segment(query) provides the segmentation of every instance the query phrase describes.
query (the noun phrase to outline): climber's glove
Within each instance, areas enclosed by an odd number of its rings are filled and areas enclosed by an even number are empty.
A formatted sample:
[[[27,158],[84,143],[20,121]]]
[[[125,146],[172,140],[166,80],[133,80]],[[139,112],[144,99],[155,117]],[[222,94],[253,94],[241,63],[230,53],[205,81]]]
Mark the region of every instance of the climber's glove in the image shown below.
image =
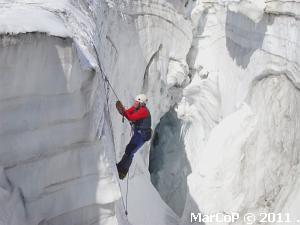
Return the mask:
[[[117,101],[116,103],[116,107],[119,113],[123,116],[124,115],[125,109],[122,103],[120,102],[122,101]]]

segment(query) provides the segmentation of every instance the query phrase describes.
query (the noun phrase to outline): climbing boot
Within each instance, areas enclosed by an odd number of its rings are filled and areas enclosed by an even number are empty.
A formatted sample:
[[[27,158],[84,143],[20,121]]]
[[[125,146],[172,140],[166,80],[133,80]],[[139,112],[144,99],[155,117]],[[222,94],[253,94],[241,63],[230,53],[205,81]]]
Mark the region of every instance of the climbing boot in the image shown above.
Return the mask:
[[[126,176],[128,172],[128,170],[126,170],[119,165],[119,164],[120,163],[116,164],[118,171],[119,179],[123,180]]]

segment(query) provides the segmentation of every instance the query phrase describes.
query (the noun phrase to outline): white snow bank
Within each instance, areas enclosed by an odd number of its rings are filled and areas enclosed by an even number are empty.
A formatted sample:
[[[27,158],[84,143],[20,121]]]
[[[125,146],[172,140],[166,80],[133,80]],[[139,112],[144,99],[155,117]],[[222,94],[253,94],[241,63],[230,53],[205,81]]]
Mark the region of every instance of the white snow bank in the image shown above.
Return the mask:
[[[299,91],[284,75],[269,76],[253,83],[253,87],[246,103],[233,113],[226,117],[217,125],[211,131],[207,142],[202,149],[190,142],[186,142],[188,146],[198,153],[194,152],[193,156],[198,158],[191,161],[193,172],[188,178],[188,185],[193,200],[197,202],[200,211],[205,214],[214,214],[220,212],[230,214],[234,212],[239,212],[241,217],[248,212],[254,213],[258,216],[262,212],[280,213],[290,211],[292,218],[297,218],[296,212],[298,196],[296,190],[299,171],[299,156],[297,146],[300,145],[298,135],[289,135],[296,132],[299,126],[297,119],[299,115]],[[235,224],[245,224],[242,220]]]
[[[219,212],[223,212],[227,213],[236,212],[239,208],[243,195],[235,191],[238,186],[236,178],[237,171],[241,170],[240,163],[244,157],[240,149],[253,130],[256,123],[255,116],[248,105],[243,105],[241,109],[229,116],[213,129],[210,135],[209,139],[205,148],[201,150],[198,161],[198,166],[194,169],[198,172],[189,176],[188,180],[191,193],[194,200],[202,203],[201,211],[206,214],[211,214]]]
[[[5,34],[14,34],[32,32],[37,32],[46,33],[50,35],[64,37],[69,37],[72,35],[68,30],[65,25],[61,20],[59,16],[47,10],[37,7],[24,4],[17,4],[11,5],[7,3],[7,8],[5,3],[0,3],[5,5],[0,8],[0,33]]]

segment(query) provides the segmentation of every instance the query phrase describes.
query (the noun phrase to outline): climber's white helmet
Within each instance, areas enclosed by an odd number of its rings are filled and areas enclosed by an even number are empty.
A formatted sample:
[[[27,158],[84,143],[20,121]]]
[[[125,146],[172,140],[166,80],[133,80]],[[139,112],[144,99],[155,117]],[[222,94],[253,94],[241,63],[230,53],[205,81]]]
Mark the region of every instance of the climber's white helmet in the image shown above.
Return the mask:
[[[144,94],[140,94],[136,96],[135,101],[137,101],[142,104],[146,104],[148,100],[146,95]]]

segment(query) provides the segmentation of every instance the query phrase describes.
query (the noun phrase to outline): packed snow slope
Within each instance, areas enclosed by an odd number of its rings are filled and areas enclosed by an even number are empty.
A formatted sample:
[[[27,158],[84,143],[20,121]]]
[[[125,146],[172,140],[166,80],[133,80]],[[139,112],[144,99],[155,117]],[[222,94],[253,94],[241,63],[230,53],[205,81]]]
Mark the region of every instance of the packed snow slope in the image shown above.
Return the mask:
[[[291,213],[291,220],[298,219],[300,193],[299,156],[300,132],[299,57],[298,52],[300,3],[296,1],[228,0],[193,1],[171,0],[0,0],[0,225],[59,225],[114,224],[153,225],[190,224],[190,212],[201,212],[206,214],[239,212],[241,216],[249,212]],[[123,123],[114,106],[116,99],[106,80],[106,75],[126,107],[130,105],[135,95],[144,91],[149,97],[149,107],[159,139],[154,137],[152,145],[148,143],[137,153],[129,174],[128,217],[124,215],[123,201],[126,193],[126,181],[118,181],[115,164],[121,157],[130,137],[130,127],[127,122]],[[152,185],[148,170],[150,146],[151,158]],[[243,220],[236,223],[243,225]]]

